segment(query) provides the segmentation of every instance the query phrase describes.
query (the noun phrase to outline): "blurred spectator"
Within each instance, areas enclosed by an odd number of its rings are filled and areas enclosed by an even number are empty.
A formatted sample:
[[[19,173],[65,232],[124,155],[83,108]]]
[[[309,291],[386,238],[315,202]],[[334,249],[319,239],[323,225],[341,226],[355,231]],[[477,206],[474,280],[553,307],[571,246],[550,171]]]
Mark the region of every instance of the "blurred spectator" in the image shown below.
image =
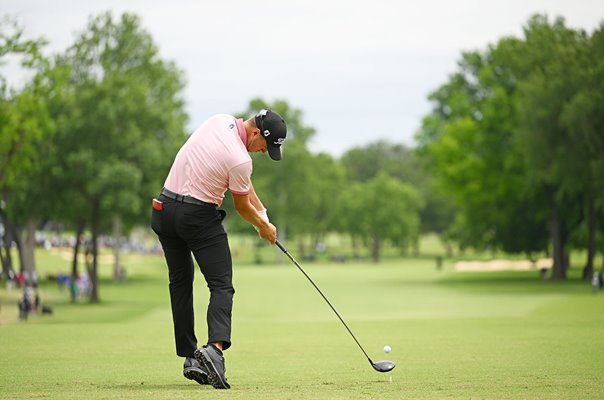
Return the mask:
[[[59,290],[63,290],[64,288],[68,286],[71,280],[69,276],[69,275],[63,273],[59,273],[56,278]]]
[[[602,282],[600,273],[598,271],[594,271],[593,273],[592,282],[592,289],[594,293],[599,291],[600,290],[602,286]]]
[[[37,286],[26,285],[23,290],[23,294],[20,300],[18,301],[19,317],[22,320],[27,320],[29,313],[44,314],[52,314],[52,309],[50,306],[41,304],[41,301]]]
[[[89,296],[91,291],[91,282],[89,276],[87,272],[83,272],[80,276],[77,281],[80,295],[87,296]]]
[[[34,297],[33,290],[30,286],[26,286],[23,291],[23,295],[21,299],[18,303],[19,313],[19,318],[22,320],[27,320],[28,315],[32,310]]]
[[[34,293],[32,310],[33,312],[38,313],[40,312],[40,298],[39,293],[37,289],[37,285],[35,285],[34,288]]]
[[[23,287],[25,283],[26,279],[25,275],[23,271],[20,271],[16,276],[15,282],[16,281],[18,287]]]
[[[77,281],[77,277],[78,276],[74,275],[71,278],[70,283],[70,287],[71,301],[75,303],[79,295],[79,286]]]
[[[8,274],[7,279],[6,287],[8,291],[12,290],[15,284],[15,280],[16,278],[15,274],[13,270],[9,270]]]

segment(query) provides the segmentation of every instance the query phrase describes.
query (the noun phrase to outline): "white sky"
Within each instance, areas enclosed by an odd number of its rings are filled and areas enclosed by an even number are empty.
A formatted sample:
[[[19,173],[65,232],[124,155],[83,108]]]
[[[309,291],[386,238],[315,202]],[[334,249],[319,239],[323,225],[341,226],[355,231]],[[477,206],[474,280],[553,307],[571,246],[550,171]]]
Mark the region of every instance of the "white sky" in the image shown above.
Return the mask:
[[[64,50],[87,25],[88,17],[111,9],[115,17],[125,11],[137,13],[159,47],[162,58],[173,60],[185,73],[188,84],[185,90],[191,132],[210,115],[218,113],[234,113],[244,110],[251,98],[259,96],[266,100],[285,99],[290,105],[303,111],[305,123],[316,128],[317,133],[310,145],[312,151],[323,151],[339,156],[349,148],[382,139],[410,145],[424,115],[430,111],[427,95],[446,81],[448,75],[455,70],[462,51],[484,49],[504,36],[520,36],[524,25],[533,13],[545,13],[551,18],[562,15],[570,27],[593,31],[604,19],[604,0],[459,0],[455,1],[335,0],[272,0],[256,1],[234,0],[130,0],[0,0],[0,15],[12,15],[24,26],[28,37],[45,36],[50,43],[48,49],[53,52]]]

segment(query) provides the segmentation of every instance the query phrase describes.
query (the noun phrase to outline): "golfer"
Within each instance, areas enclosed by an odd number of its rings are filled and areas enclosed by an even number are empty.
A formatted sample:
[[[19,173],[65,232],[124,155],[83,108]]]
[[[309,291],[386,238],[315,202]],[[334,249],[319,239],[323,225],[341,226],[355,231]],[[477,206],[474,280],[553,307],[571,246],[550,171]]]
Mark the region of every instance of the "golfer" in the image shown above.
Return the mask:
[[[276,227],[269,222],[266,210],[255,192],[251,181],[252,161],[248,152],[268,153],[273,160],[281,160],[281,147],[286,137],[286,123],[276,112],[266,109],[260,111],[256,116],[244,121],[229,115],[222,114],[211,117],[194,132],[178,152],[159,196],[153,200],[152,228],[159,238],[169,270],[169,287],[177,356],[184,357],[184,376],[201,384],[210,384],[215,388],[228,389],[223,352],[231,346],[231,315],[234,290],[232,283],[232,261],[227,236],[221,222],[227,213],[216,208],[221,205],[227,188],[231,193],[236,210],[246,220],[255,227],[261,237],[272,244],[276,242]],[[193,291],[194,267],[192,256],[196,259],[210,292],[210,300],[207,311],[208,344],[199,348],[194,326]]]

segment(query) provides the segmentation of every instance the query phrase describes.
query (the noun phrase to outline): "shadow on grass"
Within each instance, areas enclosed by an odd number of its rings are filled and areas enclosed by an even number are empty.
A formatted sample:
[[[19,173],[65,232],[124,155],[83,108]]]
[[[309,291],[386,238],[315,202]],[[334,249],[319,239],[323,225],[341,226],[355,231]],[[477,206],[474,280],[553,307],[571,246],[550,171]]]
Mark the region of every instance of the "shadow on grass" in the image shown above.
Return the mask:
[[[206,388],[209,390],[217,390],[209,385],[198,385],[190,383],[179,384],[175,383],[168,383],[162,384],[143,382],[131,382],[133,383],[109,384],[99,384],[93,385],[98,389],[109,390],[130,391],[134,392],[139,391],[158,390],[168,390],[172,391],[176,390],[181,391],[198,391],[201,389]]]
[[[434,282],[437,286],[461,290],[467,290],[485,292],[517,292],[526,293],[530,292],[535,293],[586,293],[591,291],[590,285],[571,273],[567,280],[552,280],[548,278],[542,279],[536,271],[528,271],[524,272],[514,271],[507,271],[503,272],[458,272],[450,273]]]

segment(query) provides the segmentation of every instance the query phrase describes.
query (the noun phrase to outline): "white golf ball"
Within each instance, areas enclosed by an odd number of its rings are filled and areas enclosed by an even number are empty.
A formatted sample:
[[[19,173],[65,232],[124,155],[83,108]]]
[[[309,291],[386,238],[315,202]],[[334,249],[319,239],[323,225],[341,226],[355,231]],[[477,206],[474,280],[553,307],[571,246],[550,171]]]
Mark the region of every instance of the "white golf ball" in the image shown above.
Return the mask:
[[[387,345],[383,347],[385,348],[383,349],[385,353],[390,353],[391,351],[391,347]]]

